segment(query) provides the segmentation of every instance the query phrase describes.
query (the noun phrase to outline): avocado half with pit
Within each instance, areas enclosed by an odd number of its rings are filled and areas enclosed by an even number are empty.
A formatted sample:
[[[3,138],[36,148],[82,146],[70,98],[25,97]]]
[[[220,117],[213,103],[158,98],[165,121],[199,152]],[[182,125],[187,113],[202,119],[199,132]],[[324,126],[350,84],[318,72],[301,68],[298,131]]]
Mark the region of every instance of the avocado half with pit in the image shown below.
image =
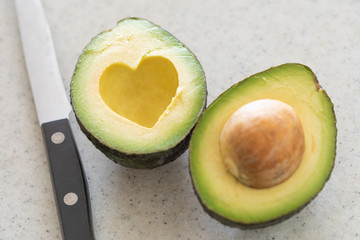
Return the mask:
[[[168,32],[156,25],[146,20],[137,18],[128,18],[118,22],[115,28],[101,33],[92,39],[83,51],[77,63],[71,84],[71,94],[72,106],[77,120],[82,130],[95,146],[111,159],[118,163],[130,168],[153,168],[167,163],[175,159],[187,149],[192,130],[206,105],[206,85],[204,72],[199,62],[192,52]]]
[[[254,75],[233,86],[220,96],[206,109],[195,128],[190,142],[189,153],[190,169],[194,189],[205,211],[223,223],[242,228],[254,228],[267,226],[281,221],[298,212],[320,192],[330,175],[334,165],[337,129],[335,116],[332,103],[325,91],[321,88],[315,74],[307,67],[300,64],[285,64]]]

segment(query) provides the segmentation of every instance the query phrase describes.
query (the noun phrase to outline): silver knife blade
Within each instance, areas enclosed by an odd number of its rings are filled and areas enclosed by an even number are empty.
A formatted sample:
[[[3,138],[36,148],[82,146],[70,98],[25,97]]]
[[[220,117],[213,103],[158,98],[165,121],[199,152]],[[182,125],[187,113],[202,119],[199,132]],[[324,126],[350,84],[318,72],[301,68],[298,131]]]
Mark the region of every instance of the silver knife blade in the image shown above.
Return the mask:
[[[68,118],[71,108],[64,89],[52,41],[51,33],[48,25],[46,19],[40,0],[16,0],[16,7],[18,14],[18,18],[23,48],[25,54],[26,64],[29,76],[35,104],[40,124],[60,119]]]

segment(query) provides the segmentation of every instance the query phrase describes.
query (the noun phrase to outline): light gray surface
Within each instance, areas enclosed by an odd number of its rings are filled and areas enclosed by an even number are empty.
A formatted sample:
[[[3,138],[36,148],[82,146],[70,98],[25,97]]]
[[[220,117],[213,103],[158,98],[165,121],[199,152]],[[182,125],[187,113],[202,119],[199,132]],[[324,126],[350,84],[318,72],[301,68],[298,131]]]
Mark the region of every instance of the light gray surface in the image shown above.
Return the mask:
[[[60,69],[67,92],[77,58],[90,39],[98,33],[115,25],[116,21],[128,16],[142,17],[150,20],[172,33],[195,53],[204,67],[207,79],[210,104],[222,92],[235,83],[252,74],[286,62],[299,62],[310,66],[317,75],[320,82],[334,102],[338,123],[338,138],[336,163],[332,176],[319,196],[299,214],[280,224],[263,229],[244,231],[223,226],[203,212],[193,192],[188,171],[187,152],[172,164],[150,171],[143,171],[127,169],[111,162],[92,146],[79,130],[72,115],[72,124],[87,174],[92,203],[95,234],[98,240],[123,239],[354,239],[360,238],[360,178],[359,121],[357,117],[359,110],[360,70],[360,1],[227,1],[206,1],[200,2],[187,0],[177,1],[93,1],[47,0],[44,6],[52,31]],[[22,52],[13,0],[0,0],[0,160],[0,240],[25,239],[61,239],[45,152],[33,102]]]

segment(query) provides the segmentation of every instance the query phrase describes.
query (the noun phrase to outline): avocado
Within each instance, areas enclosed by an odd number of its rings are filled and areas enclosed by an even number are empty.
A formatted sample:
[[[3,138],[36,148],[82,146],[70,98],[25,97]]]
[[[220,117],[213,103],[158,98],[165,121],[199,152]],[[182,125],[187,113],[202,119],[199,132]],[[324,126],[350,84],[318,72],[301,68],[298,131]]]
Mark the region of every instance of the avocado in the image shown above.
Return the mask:
[[[207,92],[204,72],[198,60],[190,50],[169,33],[158,26],[144,19],[136,18],[127,18],[118,22],[115,28],[103,32],[94,37],[84,49],[78,60],[71,82],[71,102],[78,123],[81,129],[94,145],[113,161],[127,167],[150,169],[167,163],[174,160],[187,149],[192,131],[200,115],[205,108]]]
[[[321,191],[329,177],[334,165],[336,146],[336,120],[332,102],[312,71],[306,66],[299,64],[284,64],[254,75],[232,86],[214,101],[203,113],[191,137],[189,149],[189,166],[194,190],[205,211],[224,224],[245,229],[263,227],[277,223],[288,218],[302,209]]]

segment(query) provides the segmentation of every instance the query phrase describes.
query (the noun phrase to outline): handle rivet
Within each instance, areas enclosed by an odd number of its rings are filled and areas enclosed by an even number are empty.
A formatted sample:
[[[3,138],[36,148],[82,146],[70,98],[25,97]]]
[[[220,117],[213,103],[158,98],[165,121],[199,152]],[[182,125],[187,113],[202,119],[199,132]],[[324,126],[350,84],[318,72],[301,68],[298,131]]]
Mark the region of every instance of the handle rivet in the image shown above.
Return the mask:
[[[65,135],[61,132],[55,132],[53,135],[52,133],[51,140],[54,144],[58,144],[62,143],[65,139]]]
[[[78,199],[78,195],[72,192],[67,193],[64,197],[63,200],[66,205],[71,206],[77,203]]]

